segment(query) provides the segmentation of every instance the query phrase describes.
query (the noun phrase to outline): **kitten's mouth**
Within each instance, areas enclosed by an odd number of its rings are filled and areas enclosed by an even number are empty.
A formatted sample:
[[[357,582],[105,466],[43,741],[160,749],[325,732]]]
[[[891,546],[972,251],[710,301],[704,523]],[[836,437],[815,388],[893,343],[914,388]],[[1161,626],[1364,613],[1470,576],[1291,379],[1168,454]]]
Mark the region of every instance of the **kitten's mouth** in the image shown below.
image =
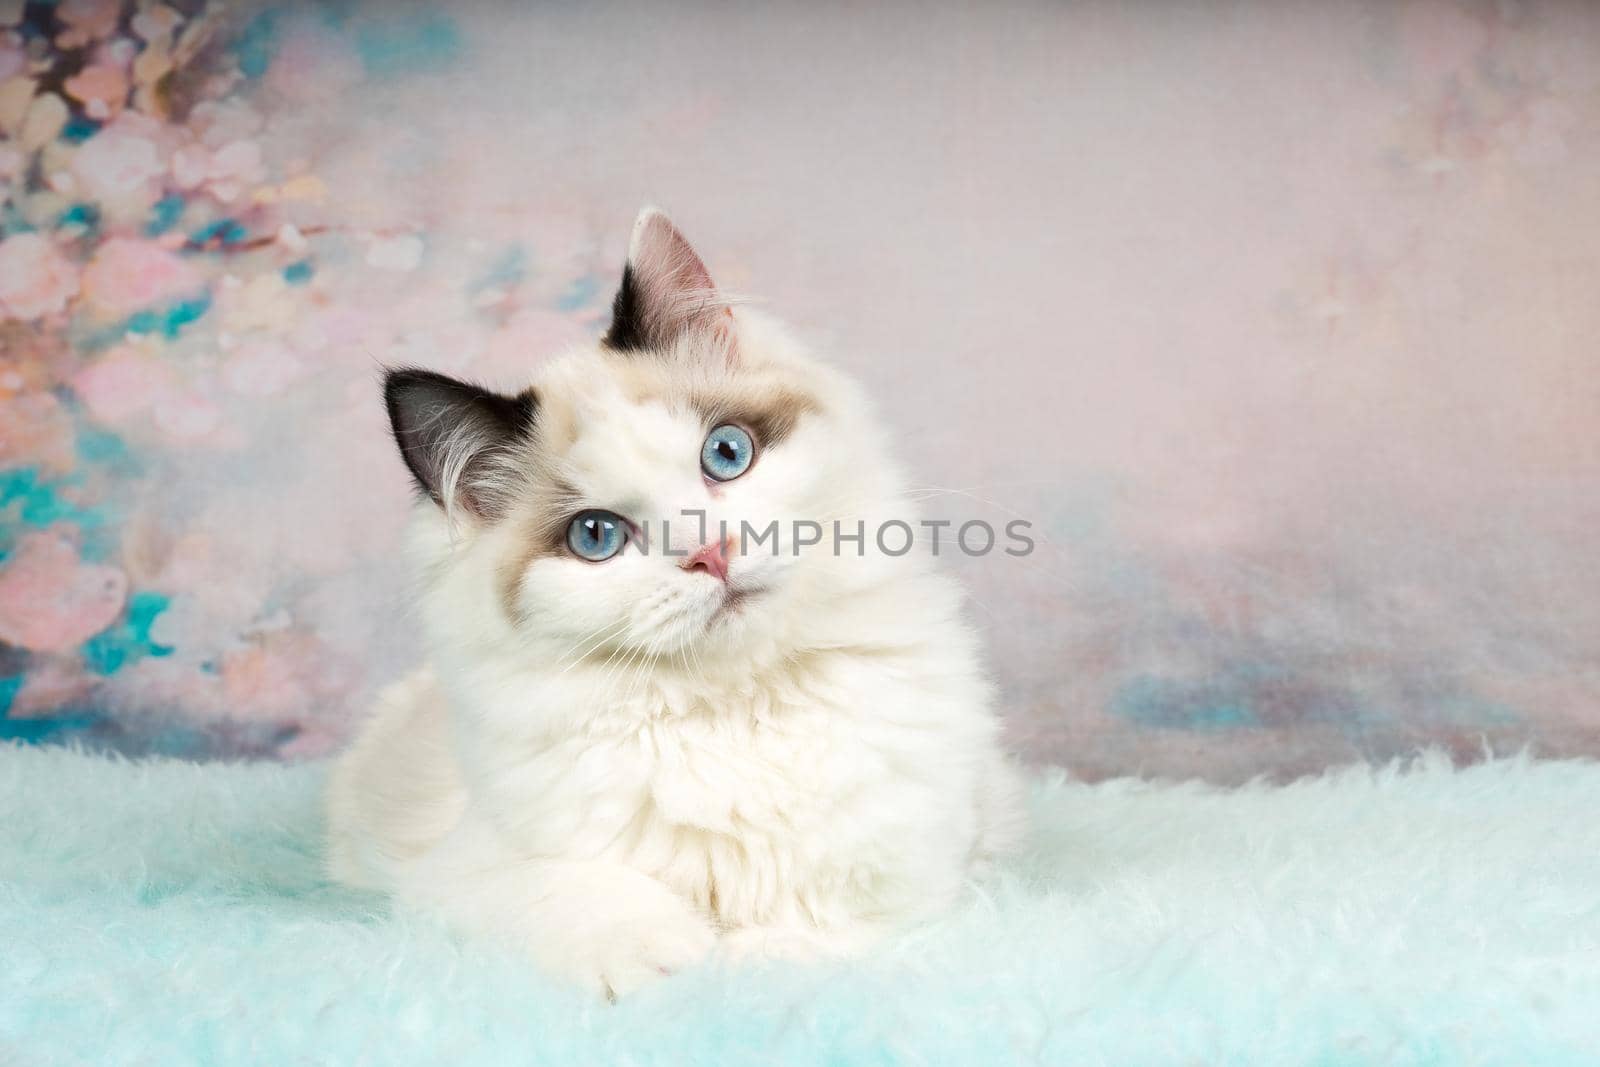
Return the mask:
[[[719,622],[739,614],[748,602],[762,595],[767,591],[765,587],[752,587],[738,588],[728,587],[721,603],[707,622],[707,626],[714,626]]]

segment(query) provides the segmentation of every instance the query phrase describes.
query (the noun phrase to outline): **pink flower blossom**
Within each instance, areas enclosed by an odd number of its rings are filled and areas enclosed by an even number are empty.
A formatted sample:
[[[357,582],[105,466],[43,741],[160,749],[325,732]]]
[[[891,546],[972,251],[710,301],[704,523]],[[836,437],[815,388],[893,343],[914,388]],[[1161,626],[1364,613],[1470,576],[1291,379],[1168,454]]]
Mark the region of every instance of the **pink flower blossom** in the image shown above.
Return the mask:
[[[92,118],[105,120],[119,113],[125,104],[130,87],[126,73],[116,66],[105,64],[97,64],[86,67],[65,82],[63,87],[68,95],[84,104],[86,113]]]
[[[55,8],[55,16],[67,28],[55,38],[57,46],[64,49],[80,47],[109,36],[116,30],[121,14],[121,0],[63,0]]]
[[[51,392],[32,390],[11,394],[0,388],[0,467],[40,466],[52,471],[69,472],[75,463],[75,435],[71,417]]]
[[[261,147],[254,141],[242,140],[231,142],[214,151],[201,144],[187,145],[175,151],[172,162],[172,174],[180,188],[190,190],[204,187],[222,202],[232,202],[250,185],[260,181],[264,174]]]
[[[102,245],[84,272],[82,280],[84,296],[95,311],[108,318],[119,318],[143,309],[195,294],[205,287],[205,281],[190,263],[155,242],[118,238]]]
[[[117,347],[78,372],[72,379],[72,386],[94,416],[109,425],[151,425],[172,442],[185,445],[204,444],[213,447],[235,447],[242,441],[237,429],[224,422],[222,409],[210,394],[217,386],[207,375],[194,382],[183,380],[161,356],[131,344]]]
[[[30,665],[24,677],[24,683],[7,713],[13,719],[47,717],[51,712],[84,700],[93,688],[93,681],[73,658],[60,657],[36,662]]]
[[[232,142],[251,139],[263,130],[264,122],[263,117],[247,103],[237,98],[202,101],[192,109],[186,126],[208,148],[219,149]]]
[[[28,64],[27,55],[16,35],[11,33],[0,33],[0,82],[26,71]]]
[[[126,37],[113,37],[100,44],[93,52],[91,58],[91,65],[112,67],[126,74],[130,72],[133,62],[140,52],[140,45],[135,41]]]
[[[19,149],[12,145],[0,143],[0,180],[8,180],[23,172],[27,158]]]
[[[131,113],[126,113],[83,144],[72,160],[71,170],[87,196],[103,203],[142,206],[153,203],[160,189],[157,181],[166,169],[157,140],[161,133],[159,125]]]
[[[123,345],[112,349],[79,371],[71,381],[74,389],[96,419],[115,425],[143,413],[177,395],[179,385],[174,372],[169,364],[133,345]]]
[[[0,641],[37,652],[66,652],[112,623],[121,611],[128,587],[125,575],[116,568],[86,563],[81,559],[67,529],[55,527],[23,536],[12,554],[0,568]]]
[[[131,27],[135,34],[147,42],[167,42],[182,22],[182,16],[172,8],[162,4],[158,4],[153,7],[141,11],[131,20]]]
[[[0,241],[0,318],[31,320],[62,311],[70,298],[78,292],[79,285],[77,269],[50,241],[36,233],[20,233]]]
[[[259,717],[286,715],[302,712],[314,702],[305,676],[313,669],[303,642],[286,642],[267,647],[257,646],[240,649],[229,653],[222,662],[221,673],[229,707],[237,714]]]

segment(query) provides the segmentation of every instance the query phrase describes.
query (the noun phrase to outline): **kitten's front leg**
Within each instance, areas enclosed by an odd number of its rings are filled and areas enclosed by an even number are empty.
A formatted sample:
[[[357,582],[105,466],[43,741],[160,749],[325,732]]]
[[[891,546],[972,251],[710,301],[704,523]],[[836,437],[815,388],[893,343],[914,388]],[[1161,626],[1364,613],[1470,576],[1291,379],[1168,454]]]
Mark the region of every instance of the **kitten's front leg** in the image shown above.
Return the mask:
[[[686,901],[658,881],[634,869],[611,862],[535,860],[517,857],[486,824],[470,813],[449,837],[407,869],[395,894],[402,904],[425,910],[465,934],[521,944],[547,972],[576,982],[598,995],[619,997],[648,982],[696,963],[708,954],[717,940],[710,924]]]

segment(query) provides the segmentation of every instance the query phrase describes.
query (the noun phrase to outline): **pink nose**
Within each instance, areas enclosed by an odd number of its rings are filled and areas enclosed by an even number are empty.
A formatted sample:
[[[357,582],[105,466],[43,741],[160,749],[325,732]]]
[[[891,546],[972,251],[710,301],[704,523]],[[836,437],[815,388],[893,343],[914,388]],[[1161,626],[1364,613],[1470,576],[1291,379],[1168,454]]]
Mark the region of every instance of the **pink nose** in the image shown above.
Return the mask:
[[[720,542],[704,545],[683,561],[681,565],[684,570],[692,572],[700,569],[725,583],[727,579],[732,538]]]

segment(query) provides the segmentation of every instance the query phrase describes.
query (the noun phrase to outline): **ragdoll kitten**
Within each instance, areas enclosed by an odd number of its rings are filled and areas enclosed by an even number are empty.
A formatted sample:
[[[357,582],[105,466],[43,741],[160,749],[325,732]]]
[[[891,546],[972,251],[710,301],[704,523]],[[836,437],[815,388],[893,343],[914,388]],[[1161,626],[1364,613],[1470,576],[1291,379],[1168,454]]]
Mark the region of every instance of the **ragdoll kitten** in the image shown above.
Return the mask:
[[[331,869],[341,881],[382,890],[461,929],[521,946],[549,970],[614,996],[713,951],[800,956],[849,954],[889,929],[939,913],[955,901],[970,871],[1015,842],[1022,826],[1019,782],[1001,752],[989,689],[955,589],[897,526],[876,537],[884,522],[916,522],[879,425],[855,384],[811,358],[775,323],[718,295],[700,259],[662,213],[640,214],[606,337],[544,364],[524,392],[507,397],[417,369],[390,372],[385,392],[396,441],[422,492],[410,545],[421,576],[420,618],[431,665],[390,689],[330,783]]]

